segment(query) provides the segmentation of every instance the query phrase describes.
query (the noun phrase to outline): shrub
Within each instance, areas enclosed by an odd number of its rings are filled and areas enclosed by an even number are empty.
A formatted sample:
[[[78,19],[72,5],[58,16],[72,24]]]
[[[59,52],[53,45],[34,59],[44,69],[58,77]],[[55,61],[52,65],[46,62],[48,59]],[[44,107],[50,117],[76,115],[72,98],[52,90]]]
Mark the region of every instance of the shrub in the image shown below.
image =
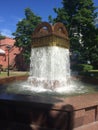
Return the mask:
[[[84,64],[79,64],[75,66],[74,65],[75,70],[82,72],[88,72],[88,71],[93,69],[93,66],[92,65]]]
[[[98,78],[98,70],[90,70],[89,72],[88,70],[88,74],[91,78],[92,77]]]

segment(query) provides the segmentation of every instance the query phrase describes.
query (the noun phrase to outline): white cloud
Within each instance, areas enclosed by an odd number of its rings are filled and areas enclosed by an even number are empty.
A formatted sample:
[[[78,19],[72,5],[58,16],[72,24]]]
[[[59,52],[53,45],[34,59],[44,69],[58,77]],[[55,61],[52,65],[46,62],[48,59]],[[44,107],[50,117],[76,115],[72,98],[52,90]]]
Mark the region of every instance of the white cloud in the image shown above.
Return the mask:
[[[14,37],[12,35],[12,31],[9,29],[1,29],[1,34],[8,37]]]
[[[8,37],[15,37],[11,34],[16,30],[16,24],[19,22],[17,21],[21,21],[23,19],[16,16],[12,16],[8,17],[11,18],[6,21],[3,17],[0,16],[0,23],[2,22],[2,24],[0,24],[0,31],[1,34]]]

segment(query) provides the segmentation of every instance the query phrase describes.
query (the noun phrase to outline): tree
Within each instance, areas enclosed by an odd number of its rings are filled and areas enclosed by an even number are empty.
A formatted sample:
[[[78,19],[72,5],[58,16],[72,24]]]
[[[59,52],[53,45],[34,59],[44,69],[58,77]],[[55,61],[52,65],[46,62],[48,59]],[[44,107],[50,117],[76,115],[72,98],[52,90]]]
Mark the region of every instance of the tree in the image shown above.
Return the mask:
[[[6,37],[0,33],[0,47],[1,45],[1,40],[5,39]]]
[[[0,40],[5,39],[5,36],[0,33]]]
[[[87,56],[84,58],[85,55],[82,55],[84,52],[85,50],[85,54],[87,53],[86,51],[88,51],[87,48],[91,48],[88,47],[93,46],[93,43],[92,38],[96,38],[92,35],[91,34],[91,28],[95,34],[96,30],[95,27],[93,23],[94,23],[94,19],[96,18],[97,14],[95,11],[96,9],[96,7],[94,7],[94,4],[92,0],[62,0],[62,5],[64,5],[60,8],[54,8],[55,13],[57,13],[57,17],[53,19],[49,15],[49,21],[54,23],[57,22],[63,22],[66,27],[69,34],[70,40],[70,49],[75,51],[75,52],[79,53],[79,57],[80,61],[89,60]],[[90,41],[89,39],[90,36]],[[89,31],[89,35],[88,33]]]
[[[41,22],[41,17],[38,16],[34,14],[31,10],[32,9],[26,8],[25,11],[25,18],[24,18],[20,21],[17,23],[17,27],[16,32],[13,33],[13,36],[15,36],[15,41],[16,39],[15,46],[16,46],[20,48],[22,48],[22,53],[24,58],[24,62],[27,63],[29,63],[30,59],[31,45],[32,37],[32,33],[37,25]]]
[[[90,25],[90,30],[86,30],[84,33],[83,40],[84,38],[84,47],[82,49],[83,55],[82,53],[84,60],[86,60],[90,61],[92,65],[93,65],[95,69],[98,69],[98,28],[96,28],[93,26],[91,27]],[[86,36],[87,34],[87,38]]]

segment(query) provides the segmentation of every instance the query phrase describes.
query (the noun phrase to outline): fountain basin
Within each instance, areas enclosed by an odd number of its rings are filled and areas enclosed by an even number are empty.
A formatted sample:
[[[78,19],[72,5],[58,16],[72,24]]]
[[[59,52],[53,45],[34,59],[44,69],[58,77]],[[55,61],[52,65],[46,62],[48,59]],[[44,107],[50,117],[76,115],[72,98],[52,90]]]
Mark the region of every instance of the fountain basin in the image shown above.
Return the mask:
[[[97,130],[98,126],[98,93],[92,94],[87,94],[79,96],[69,97],[65,98],[49,97],[38,95],[37,96],[31,95],[11,94],[1,93],[0,96],[0,129],[8,128],[12,130],[12,129],[17,130],[17,129],[28,130],[90,130],[92,129]],[[26,79],[26,77],[22,76],[16,78],[14,77],[10,77],[5,80],[5,82],[6,82],[18,79]],[[0,84],[2,80],[4,84],[4,79],[0,79]]]

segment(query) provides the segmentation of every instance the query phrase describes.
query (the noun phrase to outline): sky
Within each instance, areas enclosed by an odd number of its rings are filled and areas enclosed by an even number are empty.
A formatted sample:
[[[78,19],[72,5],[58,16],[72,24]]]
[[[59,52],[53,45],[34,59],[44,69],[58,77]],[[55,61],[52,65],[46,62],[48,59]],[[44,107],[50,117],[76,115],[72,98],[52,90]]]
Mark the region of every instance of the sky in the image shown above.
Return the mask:
[[[24,10],[27,8],[30,8],[34,13],[34,14],[39,16],[42,17],[42,21],[48,21],[48,16],[51,15],[54,17],[56,17],[56,15],[53,10],[54,7],[58,8],[62,6],[61,2],[63,1],[61,0],[1,0],[0,3],[0,33],[3,35],[10,37],[12,37],[12,33],[16,31],[17,26],[15,25],[19,22],[18,21],[23,19],[24,18],[25,18]],[[98,6],[98,0],[93,0],[95,6]]]

